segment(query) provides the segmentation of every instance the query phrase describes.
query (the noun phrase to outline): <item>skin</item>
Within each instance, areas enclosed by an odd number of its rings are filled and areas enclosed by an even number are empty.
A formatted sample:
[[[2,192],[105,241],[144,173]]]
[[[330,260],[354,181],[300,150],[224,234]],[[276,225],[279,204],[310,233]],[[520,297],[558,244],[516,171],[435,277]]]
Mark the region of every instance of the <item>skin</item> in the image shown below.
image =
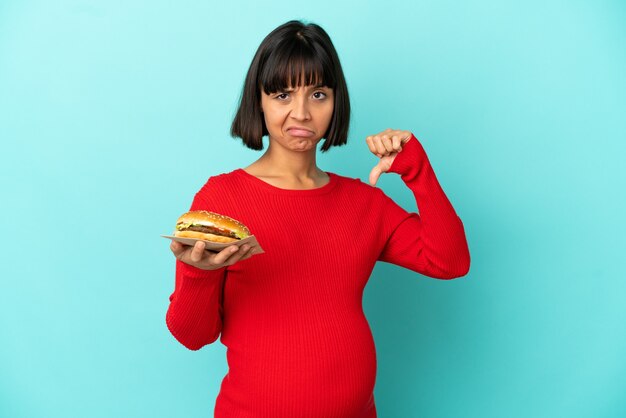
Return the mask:
[[[329,126],[334,111],[334,90],[325,86],[306,85],[269,94],[261,90],[261,106],[265,122],[269,135],[269,147],[260,158],[243,170],[277,187],[288,189],[308,189],[321,187],[329,181],[328,175],[316,166],[316,154],[317,146]],[[299,137],[287,130],[294,125],[312,131],[312,137]]]
[[[309,189],[321,187],[329,181],[328,175],[316,166],[316,155],[317,145],[329,126],[334,111],[334,93],[332,89],[324,86],[305,85],[290,88],[285,91],[268,94],[261,90],[262,97],[261,106],[270,140],[268,149],[260,158],[243,170],[275,186],[286,189]],[[172,240],[170,247],[176,258],[199,269],[212,270],[231,265],[252,256],[255,251],[245,244],[240,248],[234,244],[218,252],[206,250],[204,242],[198,240],[192,248]],[[411,137],[412,133],[409,131],[389,129],[366,137],[366,143],[371,152],[380,159],[369,175],[369,183],[374,187],[381,174],[388,171],[401,148]],[[314,134],[309,137],[299,137],[291,134],[288,129],[293,125],[306,128]]]
[[[372,135],[366,137],[366,142],[371,152],[380,159],[375,167],[370,171],[369,180],[370,185],[375,186],[381,174],[388,171],[399,152],[401,152],[403,145],[411,138],[412,134],[410,131],[402,130],[396,130],[389,128],[379,133]]]
[[[259,159],[243,170],[275,186],[288,189],[308,189],[320,187],[329,181],[328,177],[316,164],[316,147],[329,126],[334,107],[334,92],[331,88],[306,85],[267,95],[262,89],[261,106],[270,140],[268,150]],[[402,150],[402,146],[411,138],[412,132],[388,128],[384,131],[367,137],[366,142],[371,152],[381,159],[370,172],[369,182],[374,187],[381,174],[390,168],[396,155]],[[289,135],[288,128],[293,125],[308,128],[316,134],[310,138],[300,138]]]
[[[244,170],[272,184],[285,189],[307,189],[320,187],[329,181],[328,175],[316,166],[316,147],[329,126],[334,107],[334,97],[332,89],[322,86],[300,86],[283,92],[277,92],[269,95],[262,92],[261,106],[269,134],[270,144],[263,156]],[[206,250],[204,242],[198,241],[191,247],[172,240],[170,247],[176,258],[199,269],[212,270],[231,265],[252,256],[255,251],[245,244],[240,248],[234,244],[218,252]],[[290,134],[288,128],[293,125],[306,128],[314,133],[311,137],[300,137]]]
[[[241,248],[236,245],[232,245],[225,248],[218,252],[206,250],[204,241],[196,241],[193,247],[185,245],[179,242],[171,241],[170,248],[176,258],[185,263],[204,270],[214,270],[222,267],[229,266],[237,262],[251,257],[254,253],[254,249],[250,249],[250,245],[244,244]]]

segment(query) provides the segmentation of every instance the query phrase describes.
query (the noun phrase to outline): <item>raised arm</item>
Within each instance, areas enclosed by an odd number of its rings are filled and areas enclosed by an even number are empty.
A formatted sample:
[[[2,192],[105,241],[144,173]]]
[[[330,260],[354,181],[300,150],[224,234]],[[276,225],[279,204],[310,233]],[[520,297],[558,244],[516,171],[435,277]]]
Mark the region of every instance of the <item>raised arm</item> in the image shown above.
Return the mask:
[[[424,149],[415,136],[412,135],[395,158],[388,171],[400,174],[402,179],[414,194],[419,213],[406,211],[381,191],[385,200],[384,221],[391,232],[378,260],[398,265],[433,278],[444,279],[451,279],[467,275],[470,265],[470,255],[463,225],[439,183]]]

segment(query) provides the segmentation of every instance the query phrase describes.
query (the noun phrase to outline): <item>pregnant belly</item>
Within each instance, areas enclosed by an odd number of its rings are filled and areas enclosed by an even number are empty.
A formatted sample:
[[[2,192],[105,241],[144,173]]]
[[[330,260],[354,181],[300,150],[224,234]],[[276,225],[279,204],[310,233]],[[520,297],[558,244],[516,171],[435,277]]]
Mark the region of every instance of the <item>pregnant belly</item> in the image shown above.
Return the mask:
[[[376,356],[373,338],[365,317],[352,320],[330,321],[317,326],[313,324],[285,333],[267,332],[256,332],[249,336],[245,349],[228,350],[229,373],[224,377],[216,403],[215,418],[224,418],[232,416],[256,418],[261,417],[312,417],[362,418],[372,416],[373,404],[373,392],[376,374]]]

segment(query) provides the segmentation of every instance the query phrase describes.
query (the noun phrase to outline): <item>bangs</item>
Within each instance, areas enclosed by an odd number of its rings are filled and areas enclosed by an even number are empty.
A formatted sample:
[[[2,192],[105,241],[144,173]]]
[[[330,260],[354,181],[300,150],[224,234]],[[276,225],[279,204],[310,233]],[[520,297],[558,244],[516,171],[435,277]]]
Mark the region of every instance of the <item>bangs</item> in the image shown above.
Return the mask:
[[[336,85],[331,58],[322,50],[316,50],[298,38],[292,44],[275,50],[268,58],[259,76],[259,84],[265,93],[269,94],[295,87],[314,85],[315,86],[324,86],[335,89]]]
[[[271,137],[266,124],[262,104],[264,91],[267,95],[279,92],[284,93],[293,88],[324,87],[334,90],[332,96],[333,110],[329,125],[323,135],[325,139],[320,151],[325,153],[332,147],[345,145],[347,141],[351,113],[349,96],[345,78],[337,52],[327,32],[317,24],[291,20],[272,30],[263,40],[255,53],[247,73],[236,114],[231,125],[230,133],[233,138],[241,138],[245,146],[254,150],[263,150],[263,137]]]

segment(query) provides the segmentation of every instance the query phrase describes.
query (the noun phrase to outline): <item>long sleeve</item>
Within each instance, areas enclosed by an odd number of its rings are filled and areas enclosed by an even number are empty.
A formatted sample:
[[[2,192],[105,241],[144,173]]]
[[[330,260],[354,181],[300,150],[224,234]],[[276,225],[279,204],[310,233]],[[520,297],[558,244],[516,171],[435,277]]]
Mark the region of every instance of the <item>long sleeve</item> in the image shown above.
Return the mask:
[[[216,270],[203,270],[176,260],[175,277],[175,289],[169,298],[170,302],[166,315],[166,324],[172,335],[183,345],[191,350],[197,350],[217,340],[222,328],[223,301],[222,294],[226,273],[226,266]],[[189,210],[211,210],[209,204],[200,193],[197,193]]]
[[[187,347],[197,349],[218,338],[226,349],[227,372],[222,379],[212,416],[216,418],[269,417],[375,418],[376,345],[367,319],[363,314],[363,293],[377,260],[387,261],[433,277],[450,278],[467,273],[469,258],[462,225],[440,188],[417,139],[411,138],[390,167],[402,176],[415,195],[420,214],[406,212],[380,189],[355,178],[328,172],[329,182],[314,189],[282,189],[240,168],[213,176],[195,197],[192,209],[206,209],[231,217],[247,226],[265,252],[225,267],[223,271],[202,271],[177,262],[176,283],[168,314],[168,325],[175,337]]]
[[[383,193],[386,202],[384,214],[388,229],[393,230],[377,260],[398,265],[433,278],[450,279],[467,275],[470,265],[470,255],[462,222],[439,184],[429,160],[422,146],[413,134],[394,160],[388,172],[398,173],[414,195],[419,213],[408,212]]]

